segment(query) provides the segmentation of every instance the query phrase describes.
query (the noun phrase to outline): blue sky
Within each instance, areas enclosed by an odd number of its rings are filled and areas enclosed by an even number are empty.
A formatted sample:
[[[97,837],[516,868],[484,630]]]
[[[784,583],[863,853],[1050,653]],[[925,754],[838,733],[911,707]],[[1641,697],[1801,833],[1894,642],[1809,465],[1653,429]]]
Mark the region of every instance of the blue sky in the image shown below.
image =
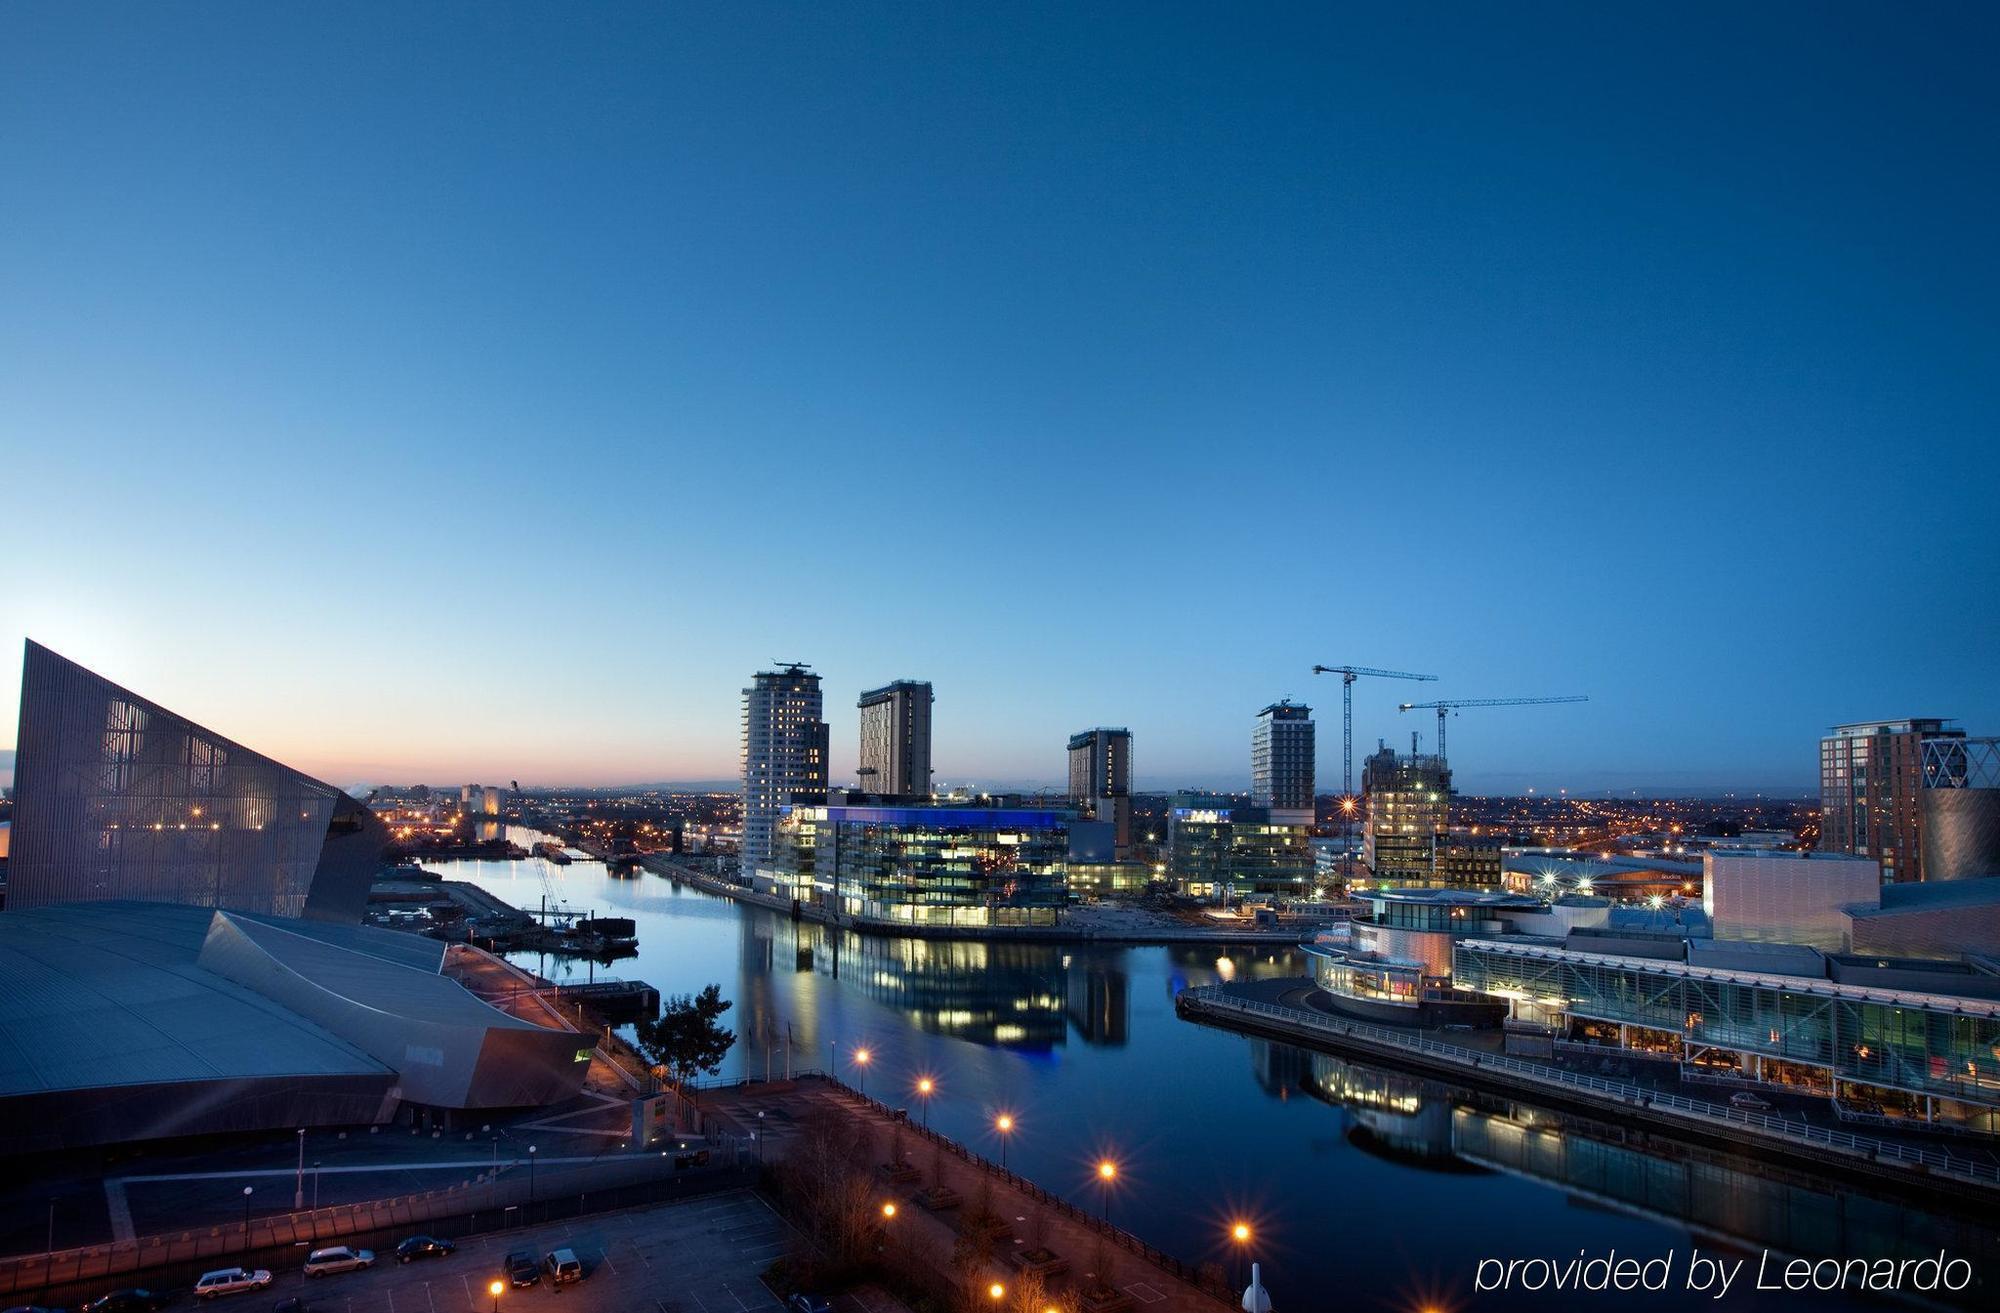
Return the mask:
[[[2000,733],[1996,291],[1996,17],[1979,6],[970,7],[120,6],[14,3],[0,22],[0,652],[31,635],[221,730],[335,779],[603,781],[732,775],[745,677],[773,658],[811,660],[827,677],[837,770],[852,762],[855,692],[902,675],[935,681],[939,778],[993,783],[1058,777],[1065,734],[1093,723],[1130,724],[1144,784],[1241,782],[1254,710],[1287,694],[1321,707],[1322,781],[1338,779],[1338,688],[1305,673],[1315,661],[1437,672],[1426,696],[1589,693],[1588,705],[1465,713],[1450,740],[1464,788],[1810,788],[1816,734],[1837,720],[1931,713]],[[1434,727],[1393,710],[1415,685],[1358,685],[1357,743]],[[12,735],[14,680],[0,681],[0,736]]]

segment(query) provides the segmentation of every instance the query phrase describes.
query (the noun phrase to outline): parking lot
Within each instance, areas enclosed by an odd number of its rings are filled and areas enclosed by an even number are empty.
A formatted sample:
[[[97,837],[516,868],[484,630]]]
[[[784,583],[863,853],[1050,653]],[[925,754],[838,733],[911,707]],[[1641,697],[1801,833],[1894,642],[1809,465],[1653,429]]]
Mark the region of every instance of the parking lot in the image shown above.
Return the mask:
[[[788,1249],[790,1226],[759,1198],[742,1190],[656,1207],[581,1217],[545,1226],[464,1238],[454,1256],[401,1265],[385,1250],[374,1269],[315,1279],[305,1277],[297,1264],[279,1273],[269,1291],[220,1301],[219,1310],[264,1311],[284,1297],[303,1297],[313,1313],[488,1313],[497,1306],[489,1287],[509,1250],[529,1249],[539,1257],[558,1247],[574,1249],[586,1272],[585,1280],[558,1290],[545,1278],[534,1288],[505,1288],[496,1302],[499,1310],[560,1309],[568,1313],[740,1313],[781,1308],[758,1275]],[[176,1306],[193,1305],[185,1296]]]

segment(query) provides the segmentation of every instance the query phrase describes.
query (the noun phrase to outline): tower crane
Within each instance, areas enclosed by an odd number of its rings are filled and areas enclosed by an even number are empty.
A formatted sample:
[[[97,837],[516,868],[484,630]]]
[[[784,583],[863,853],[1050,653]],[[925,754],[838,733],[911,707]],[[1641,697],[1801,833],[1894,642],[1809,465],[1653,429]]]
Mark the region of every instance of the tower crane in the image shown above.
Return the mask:
[[[1343,869],[1351,862],[1352,829],[1355,807],[1352,781],[1351,708],[1352,688],[1358,677],[1387,678],[1434,682],[1439,678],[1435,675],[1410,673],[1350,665],[1332,666],[1315,664],[1312,668],[1312,674],[1339,674],[1342,678],[1343,722],[1343,788],[1341,802],[1343,845]]]
[[[1437,756],[1446,757],[1446,722],[1448,715],[1456,714],[1459,708],[1534,705],[1587,702],[1587,695],[1565,695],[1563,696],[1460,699],[1399,704],[1399,711],[1418,709],[1432,709],[1436,711],[1438,723],[1437,740]]]

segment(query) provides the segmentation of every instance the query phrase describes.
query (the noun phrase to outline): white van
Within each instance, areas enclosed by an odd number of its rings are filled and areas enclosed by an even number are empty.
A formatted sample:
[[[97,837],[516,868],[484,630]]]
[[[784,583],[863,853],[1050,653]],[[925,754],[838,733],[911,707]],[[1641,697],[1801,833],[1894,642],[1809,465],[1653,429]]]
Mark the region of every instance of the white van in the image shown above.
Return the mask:
[[[249,1293],[267,1286],[272,1282],[272,1274],[265,1269],[250,1270],[238,1267],[206,1272],[196,1284],[193,1292],[198,1299],[209,1300],[222,1296]]]
[[[374,1251],[366,1249],[357,1249],[346,1246],[336,1246],[313,1251],[305,1262],[304,1271],[308,1276],[321,1277],[331,1274],[369,1268],[375,1263]]]
[[[546,1256],[545,1267],[557,1287],[582,1280],[584,1274],[579,1260],[572,1249],[562,1248],[551,1252]]]

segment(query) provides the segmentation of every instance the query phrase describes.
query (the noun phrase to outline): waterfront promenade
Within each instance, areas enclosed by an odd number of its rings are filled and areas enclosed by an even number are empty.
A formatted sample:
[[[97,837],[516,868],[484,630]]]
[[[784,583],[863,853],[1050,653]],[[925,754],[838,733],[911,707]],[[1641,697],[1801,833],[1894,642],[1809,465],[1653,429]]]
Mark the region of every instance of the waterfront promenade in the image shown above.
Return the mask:
[[[1676,1094],[1633,1082],[1606,1079],[1463,1044],[1446,1043],[1423,1032],[1373,1025],[1340,1017],[1308,1003],[1317,986],[1303,978],[1189,988],[1176,997],[1176,1009],[1184,1018],[1336,1052],[1358,1053],[1461,1080],[1616,1113],[1623,1121],[1650,1125],[1680,1134],[1782,1154],[1823,1169],[1830,1166],[1909,1187],[2000,1202],[2000,1163],[1987,1151],[1954,1152],[1936,1146],[1855,1134]]]
[[[873,1177],[878,1197],[871,1207],[892,1203],[896,1213],[885,1225],[891,1247],[901,1247],[934,1275],[949,1273],[954,1252],[963,1252],[974,1233],[991,1258],[979,1261],[979,1285],[998,1281],[1008,1293],[998,1306],[1013,1309],[1016,1288],[1037,1249],[1054,1256],[1047,1280],[1051,1295],[1102,1286],[1113,1293],[1095,1303],[1080,1297],[1079,1308],[1103,1310],[1142,1308],[1159,1313],[1215,1313],[1235,1302],[1197,1283],[1198,1271],[1039,1186],[1012,1173],[839,1082],[815,1075],[791,1081],[745,1083],[701,1093],[701,1107],[709,1132],[757,1139],[767,1163],[794,1152],[815,1117],[832,1117],[862,1132],[878,1158],[889,1159],[899,1144],[907,1168],[901,1181],[878,1169]],[[940,1210],[926,1207],[919,1197],[935,1186],[943,1186],[958,1202]],[[1278,1292],[1272,1296],[1298,1308],[1310,1305],[1306,1292]],[[983,1199],[1001,1227],[976,1232]]]

